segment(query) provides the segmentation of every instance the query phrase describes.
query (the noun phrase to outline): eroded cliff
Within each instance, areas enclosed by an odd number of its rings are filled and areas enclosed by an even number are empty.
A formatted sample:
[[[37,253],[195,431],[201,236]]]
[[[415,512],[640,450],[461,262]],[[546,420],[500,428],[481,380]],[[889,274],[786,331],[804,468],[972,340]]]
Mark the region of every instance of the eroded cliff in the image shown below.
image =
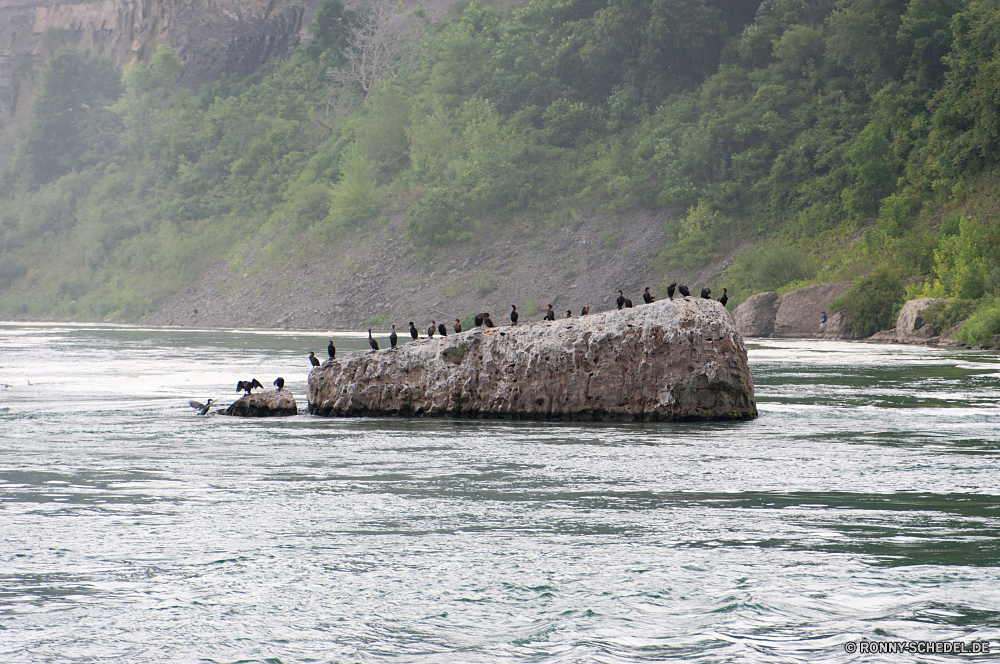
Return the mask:
[[[184,70],[180,83],[192,89],[228,73],[242,79],[273,56],[289,52],[307,37],[306,27],[313,16],[319,0],[0,0],[0,114],[8,118],[19,108],[19,92],[30,87],[46,58],[62,43],[72,43],[104,53],[123,66],[139,59],[147,59],[160,44],[169,44],[176,49]]]

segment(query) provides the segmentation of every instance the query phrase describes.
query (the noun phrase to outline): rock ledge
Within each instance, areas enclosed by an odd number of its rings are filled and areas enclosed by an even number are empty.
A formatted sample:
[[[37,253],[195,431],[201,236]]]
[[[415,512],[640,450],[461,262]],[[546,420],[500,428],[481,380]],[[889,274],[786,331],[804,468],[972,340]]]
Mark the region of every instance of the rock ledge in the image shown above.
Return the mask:
[[[394,349],[358,353],[324,363],[309,374],[309,410],[320,416],[431,416],[514,419],[555,419],[605,421],[649,421],[699,419],[750,419],[757,416],[753,385],[743,341],[726,310],[714,301],[691,297],[576,318],[473,330],[440,338],[411,342]]]

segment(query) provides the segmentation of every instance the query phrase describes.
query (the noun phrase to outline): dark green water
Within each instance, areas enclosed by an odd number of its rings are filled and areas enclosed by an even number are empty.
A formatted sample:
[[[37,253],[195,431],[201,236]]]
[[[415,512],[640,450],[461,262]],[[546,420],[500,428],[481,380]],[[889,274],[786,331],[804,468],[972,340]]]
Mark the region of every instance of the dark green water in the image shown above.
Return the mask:
[[[808,341],[771,341],[749,344],[761,418],[750,423],[584,424],[321,419],[307,416],[261,422],[195,416],[188,399],[234,401],[236,380],[257,376],[265,385],[282,375],[304,408],[309,349],[324,354],[327,337],[305,334],[0,324],[0,662],[625,662],[676,660],[688,662],[926,662],[980,659],[970,655],[848,655],[844,645],[866,639],[877,641],[992,641],[992,659],[1000,649],[1000,359],[995,353]],[[337,337],[340,350],[367,348],[366,339]]]

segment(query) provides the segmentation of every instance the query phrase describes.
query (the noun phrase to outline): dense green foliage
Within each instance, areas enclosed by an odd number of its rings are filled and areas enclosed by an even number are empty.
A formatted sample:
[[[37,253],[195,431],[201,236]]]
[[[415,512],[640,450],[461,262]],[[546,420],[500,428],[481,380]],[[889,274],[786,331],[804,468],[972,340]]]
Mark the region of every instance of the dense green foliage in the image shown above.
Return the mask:
[[[234,276],[292,248],[303,261],[340,236],[377,228],[379,219],[405,211],[410,242],[428,252],[453,243],[475,242],[486,225],[526,225],[539,231],[566,222],[582,205],[598,205],[610,213],[636,206],[674,210],[659,263],[664,273],[696,269],[746,244],[730,272],[733,303],[753,292],[811,279],[852,278],[884,265],[898,278],[929,273],[930,282],[905,296],[993,297],[1000,285],[1000,241],[991,179],[1000,151],[1000,8],[981,0],[543,0],[498,12],[476,1],[457,5],[448,22],[422,27],[421,46],[399,70],[376,80],[354,81],[345,71],[367,10],[345,11],[339,0],[323,0],[311,27],[315,39],[283,62],[273,62],[244,82],[219,81],[193,93],[175,85],[182,66],[169,46],[119,76],[105,59],[70,47],[51,58],[41,76],[33,117],[0,193],[0,314],[137,318],[214,261],[230,257]],[[885,302],[853,300],[861,330],[882,319]],[[249,252],[255,236],[268,242],[264,251]],[[847,239],[864,228],[862,243]]]
[[[831,305],[832,310],[846,310],[845,331],[856,337],[865,337],[894,326],[896,316],[904,301],[904,289],[899,277],[884,268],[857,280],[845,295],[833,301]]]

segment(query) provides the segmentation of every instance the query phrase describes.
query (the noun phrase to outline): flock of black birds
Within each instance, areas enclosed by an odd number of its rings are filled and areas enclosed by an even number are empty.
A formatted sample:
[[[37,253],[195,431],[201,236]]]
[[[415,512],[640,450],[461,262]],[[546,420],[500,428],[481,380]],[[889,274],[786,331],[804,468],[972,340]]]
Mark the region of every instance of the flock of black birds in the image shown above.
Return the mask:
[[[447,325],[432,320],[427,330],[427,339],[433,338],[436,333],[443,337],[448,335]],[[675,291],[685,298],[690,296],[689,287],[675,282],[667,286],[668,299],[673,300]],[[489,328],[496,327],[487,311],[476,315],[474,319],[476,327],[485,326]],[[633,308],[632,300],[625,297],[622,290],[617,290],[618,296],[616,301],[618,309]],[[381,350],[378,342],[372,335],[372,329],[368,328],[368,342],[373,351]],[[552,304],[548,304],[543,320],[556,321],[556,315]],[[515,305],[511,304],[510,320],[512,325],[517,325],[519,318],[519,314]],[[650,287],[646,287],[642,295],[645,304],[653,303],[656,299],[650,292]],[[391,349],[398,345],[398,337],[394,323],[389,338]],[[408,322],[410,336],[414,340],[421,338],[413,321]],[[311,350],[308,357],[313,368],[321,366],[320,361]],[[327,348],[330,359],[336,359],[336,348],[331,339]],[[455,319],[452,324],[455,333],[461,333],[463,329],[459,319]],[[718,300],[724,307],[728,301],[727,289],[723,287],[723,294]],[[711,299],[711,289],[706,287],[701,290],[701,298]],[[580,316],[586,316],[591,312],[589,302],[582,308]],[[572,318],[572,310],[565,310],[566,318]]]
[[[264,389],[264,387],[255,377],[250,380],[241,380],[237,382],[236,391],[249,395],[254,388]],[[206,415],[215,399],[208,399],[206,403],[202,403],[194,400],[189,401],[189,405],[193,408],[199,411],[198,415]],[[284,378],[278,377],[273,383],[279,391],[284,388]],[[317,360],[316,365],[319,365]]]
[[[263,385],[254,377],[248,381],[238,381],[236,391],[248,395],[256,388],[263,389]],[[667,296],[672,301],[676,292],[683,297],[691,296],[687,285],[674,283],[667,285]],[[433,338],[436,332],[443,337],[448,335],[447,326],[443,323],[439,324],[432,320],[427,330],[427,338]],[[489,328],[496,327],[487,311],[476,315],[474,319],[476,327],[485,326]],[[215,399],[210,399],[204,404],[193,400],[189,402],[190,406],[199,411],[199,415],[206,415]],[[616,303],[618,309],[633,308],[633,301],[625,297],[622,290],[617,290],[618,296]],[[548,304],[543,320],[556,321],[556,315],[552,304]],[[377,341],[372,335],[372,329],[368,328],[368,343],[374,352],[380,349]],[[519,314],[515,305],[511,304],[510,320],[512,325],[517,325],[519,318]],[[657,301],[650,292],[650,288],[646,287],[642,295],[646,305]],[[391,348],[396,348],[398,341],[395,323],[389,338]],[[415,340],[419,339],[419,332],[412,321],[408,323],[410,336]],[[327,348],[330,359],[336,359],[336,347],[331,339]],[[322,365],[312,350],[309,354],[310,363],[314,368]],[[459,319],[455,319],[452,324],[455,333],[461,333],[463,329]],[[701,298],[711,299],[711,289],[707,286],[701,290]],[[727,289],[723,287],[723,294],[718,300],[724,307],[728,301]],[[278,377],[273,383],[279,390],[284,388],[284,378]],[[582,307],[580,317],[590,314],[590,302]],[[565,310],[566,318],[572,318],[572,310]]]

